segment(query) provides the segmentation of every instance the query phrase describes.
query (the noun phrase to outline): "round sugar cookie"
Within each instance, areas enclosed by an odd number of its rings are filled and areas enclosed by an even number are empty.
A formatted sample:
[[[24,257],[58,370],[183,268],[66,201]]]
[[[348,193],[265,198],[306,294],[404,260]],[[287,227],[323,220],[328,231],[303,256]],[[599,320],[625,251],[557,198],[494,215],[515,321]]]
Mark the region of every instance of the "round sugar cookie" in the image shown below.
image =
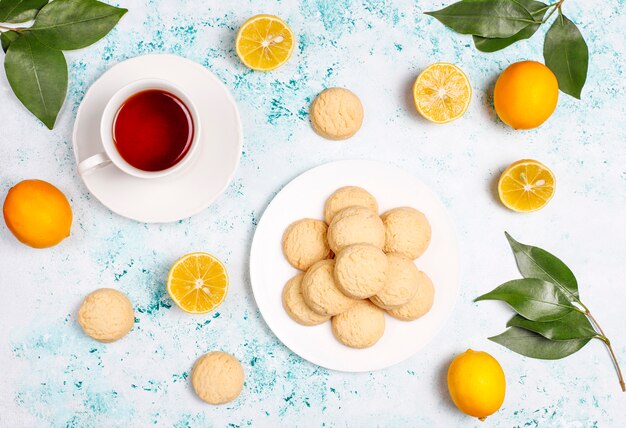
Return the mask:
[[[407,303],[399,308],[388,311],[388,314],[398,319],[406,321],[413,321],[425,315],[433,307],[435,291],[433,284],[430,278],[424,273],[419,271],[418,289],[414,297]]]
[[[380,292],[370,298],[373,303],[382,308],[388,310],[396,309],[409,302],[415,295],[419,287],[419,271],[412,260],[406,258],[400,255],[391,253],[387,255],[388,262],[387,277],[385,285]]]
[[[335,270],[334,272],[337,286],[343,293],[350,297],[358,299],[366,299],[378,293],[384,287],[386,280],[386,275],[388,262],[387,257],[382,250],[374,246],[367,244],[356,244],[345,248],[338,254],[335,260]]]
[[[369,192],[362,188],[355,186],[347,186],[336,190],[325,202],[324,211],[324,218],[326,223],[330,224],[334,216],[340,211],[345,208],[353,206],[360,206],[368,208],[377,213],[378,211],[378,204],[376,200]]]
[[[384,251],[387,253],[398,253],[410,259],[414,260],[421,256],[429,246],[431,238],[431,227],[425,215],[421,212],[413,208],[407,207],[403,207],[393,209],[382,214],[381,218],[385,226],[385,242]]]
[[[130,301],[125,294],[117,290],[109,288],[102,288],[92,292],[85,298],[78,311],[78,321],[85,333],[92,338],[101,342],[113,342],[120,339],[130,332],[134,323],[134,313],[132,305]]]
[[[315,263],[330,256],[330,250],[327,239],[327,227],[326,223],[320,220],[310,219],[302,219],[293,223],[285,230],[282,240],[282,247],[284,256],[291,265],[297,269],[305,271]]]
[[[191,379],[192,385],[197,395],[204,401],[210,404],[223,404],[232,401],[238,397],[242,391],[244,384],[244,371],[239,361],[231,355],[224,352],[216,351],[205,354],[196,361],[192,370]]]
[[[334,140],[342,140],[352,137],[360,128],[362,124],[364,115],[362,103],[358,97],[348,89],[333,87],[322,91],[312,103],[310,109],[310,117],[313,129],[321,136],[327,139]]]
[[[345,247],[356,244],[369,244],[381,249],[383,248],[385,240],[385,229],[382,221],[376,212],[364,207],[354,206],[343,209],[334,216],[328,230],[328,238],[329,246],[335,254],[339,254]]]
[[[334,277],[335,260],[324,260],[317,263],[310,268],[305,275],[302,281],[302,291],[304,300],[308,307],[318,314],[325,316],[330,316],[340,314],[353,306],[357,301],[343,294],[337,287]]]
[[[283,290],[282,297],[283,306],[290,317],[299,324],[307,326],[312,326],[321,324],[329,320],[331,316],[320,315],[309,308],[305,302],[302,293],[302,280],[304,276],[304,273],[300,273],[289,280],[286,284]]]
[[[385,329],[385,322],[384,311],[377,307],[367,300],[360,300],[350,309],[332,318],[331,323],[334,336],[342,343],[347,346],[354,348],[366,348],[372,346],[383,336]]]

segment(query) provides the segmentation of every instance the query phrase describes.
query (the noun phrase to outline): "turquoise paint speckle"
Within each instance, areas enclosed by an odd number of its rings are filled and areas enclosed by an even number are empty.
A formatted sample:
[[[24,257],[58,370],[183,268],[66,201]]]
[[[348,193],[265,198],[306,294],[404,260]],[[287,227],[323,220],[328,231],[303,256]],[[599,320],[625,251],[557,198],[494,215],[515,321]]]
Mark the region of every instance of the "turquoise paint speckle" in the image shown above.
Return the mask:
[[[184,45],[190,46],[194,44],[196,40],[197,30],[193,25],[188,25],[184,26],[179,26],[171,28],[170,30],[177,39],[182,41]]]
[[[301,10],[305,17],[312,19],[321,19],[325,30],[337,36],[341,36],[345,31],[349,31],[354,28],[354,21],[352,18],[352,0],[303,0]]]

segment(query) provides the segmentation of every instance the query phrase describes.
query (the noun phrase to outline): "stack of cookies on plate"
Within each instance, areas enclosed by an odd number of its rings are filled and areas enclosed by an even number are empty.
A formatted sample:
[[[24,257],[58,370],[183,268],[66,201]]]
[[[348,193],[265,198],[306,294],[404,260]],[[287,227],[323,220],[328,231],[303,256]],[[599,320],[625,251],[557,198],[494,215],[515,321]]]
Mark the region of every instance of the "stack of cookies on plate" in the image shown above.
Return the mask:
[[[421,317],[431,309],[434,299],[434,287],[429,277],[417,268],[414,261],[426,251],[431,239],[431,227],[425,215],[414,208],[404,207],[392,209],[379,216],[377,200],[361,187],[349,186],[338,189],[326,201],[324,209],[324,221],[315,219],[302,219],[291,224],[284,233],[282,241],[283,252],[288,262],[301,272],[287,282],[282,295],[284,308],[292,319],[305,326],[319,325],[331,319],[333,335],[344,345],[355,348],[364,348],[374,345],[385,332],[385,312],[395,318],[405,321],[412,321]]]

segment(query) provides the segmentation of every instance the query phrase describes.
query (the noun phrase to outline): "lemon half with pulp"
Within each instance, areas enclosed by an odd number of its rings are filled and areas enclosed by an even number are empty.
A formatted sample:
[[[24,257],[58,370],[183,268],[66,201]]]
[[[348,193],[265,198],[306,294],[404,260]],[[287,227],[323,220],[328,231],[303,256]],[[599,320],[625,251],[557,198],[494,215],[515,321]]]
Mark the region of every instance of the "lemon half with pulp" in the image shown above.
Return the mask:
[[[556,185],[556,180],[554,175],[548,167],[535,160],[520,160],[510,165],[502,174],[498,183],[498,191],[501,202],[508,208],[514,211],[523,213],[536,211],[544,207],[552,198],[554,194]]]
[[[450,122],[459,118],[465,113],[471,100],[472,90],[469,80],[463,71],[455,65],[447,63],[433,63],[419,74],[413,86],[413,94],[416,110],[425,118],[431,122],[441,124]]]
[[[236,38],[236,52],[243,63],[251,69],[261,71],[270,71],[279,67],[288,61],[292,54],[294,47],[294,37],[293,33],[287,24],[277,16],[264,14],[257,15],[247,20],[241,27]]]
[[[184,256],[174,263],[169,272],[167,284],[168,293],[177,306],[186,312],[196,314],[208,313],[218,307],[224,300],[228,290],[229,280],[226,268],[222,262],[211,254],[200,252],[195,252]]]

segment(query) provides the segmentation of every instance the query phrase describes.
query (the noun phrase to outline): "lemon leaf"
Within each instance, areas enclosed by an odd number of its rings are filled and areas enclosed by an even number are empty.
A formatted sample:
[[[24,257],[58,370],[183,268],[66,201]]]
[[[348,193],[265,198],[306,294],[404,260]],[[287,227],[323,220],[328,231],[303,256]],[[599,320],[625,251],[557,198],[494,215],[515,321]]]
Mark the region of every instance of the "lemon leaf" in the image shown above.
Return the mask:
[[[528,278],[537,278],[552,283],[561,289],[573,301],[580,303],[579,297],[578,284],[574,275],[567,265],[555,256],[548,252],[538,247],[523,244],[517,241],[506,232],[504,233],[514,254],[518,268],[523,277]]]
[[[514,0],[527,9],[538,23],[529,25],[514,35],[506,38],[489,38],[478,36],[473,36],[473,41],[476,48],[481,51],[489,53],[504,49],[505,48],[518,41],[532,37],[541,25],[539,22],[542,20],[548,7],[545,3],[533,0]]]
[[[13,31],[5,31],[7,32],[2,32],[0,35],[0,40],[2,48],[5,53],[7,52],[11,44],[12,43],[18,39],[20,35],[17,32]]]
[[[53,48],[64,50],[79,49],[91,45],[108,34],[128,10],[119,8],[94,0],[55,0],[47,5],[40,11],[34,24],[30,29],[42,43]]]
[[[537,23],[529,11],[519,3],[509,0],[465,0],[453,4],[441,10],[425,13],[432,16],[448,27],[461,34],[468,34],[491,38],[504,38],[512,36],[531,24]]]
[[[526,278],[507,282],[489,293],[479,297],[474,301],[489,300],[501,300],[506,302],[519,314],[509,320],[506,332],[488,339],[517,353],[531,358],[553,360],[564,358],[578,351],[594,338],[602,340],[607,347],[616,370],[622,391],[626,391],[626,386],[611,342],[604,334],[601,328],[586,306],[579,300],[577,283],[571,271],[559,259],[542,249],[518,243],[505,232],[515,254],[519,269]]]
[[[559,11],[559,15],[546,34],[544,42],[544,47],[543,51],[545,63],[554,73],[557,78],[560,90],[580,100],[582,90],[585,84],[587,75],[589,55],[588,47],[582,35],[576,25],[563,15]]]
[[[501,334],[488,339],[503,346],[517,353],[531,358],[549,360],[555,360],[564,358],[578,351],[582,348],[591,340],[590,338],[569,340],[557,341],[551,340],[531,331],[516,327],[511,327]]]
[[[40,9],[48,3],[48,0],[0,0],[0,22],[15,23],[22,23],[34,19],[38,13]]]
[[[573,310],[578,310],[572,304],[567,297],[558,287],[551,283],[535,278],[525,278],[527,279],[512,280],[501,285],[492,291],[481,296],[475,299],[476,302],[486,300],[498,300],[503,301],[510,305],[516,312],[528,319],[541,322],[557,320],[567,315]]]
[[[54,126],[56,119],[65,99],[68,82],[68,75],[67,64],[63,52],[43,45],[31,33],[23,33],[16,41],[12,42],[7,52],[5,60],[5,69],[7,78],[14,93],[21,102],[27,108],[51,130]]]
[[[507,327],[519,327],[540,334],[548,339],[555,340],[566,340],[590,338],[598,337],[598,334],[591,324],[587,317],[579,311],[573,311],[559,320],[547,322],[537,322],[529,320],[519,315],[515,315],[507,324]]]

